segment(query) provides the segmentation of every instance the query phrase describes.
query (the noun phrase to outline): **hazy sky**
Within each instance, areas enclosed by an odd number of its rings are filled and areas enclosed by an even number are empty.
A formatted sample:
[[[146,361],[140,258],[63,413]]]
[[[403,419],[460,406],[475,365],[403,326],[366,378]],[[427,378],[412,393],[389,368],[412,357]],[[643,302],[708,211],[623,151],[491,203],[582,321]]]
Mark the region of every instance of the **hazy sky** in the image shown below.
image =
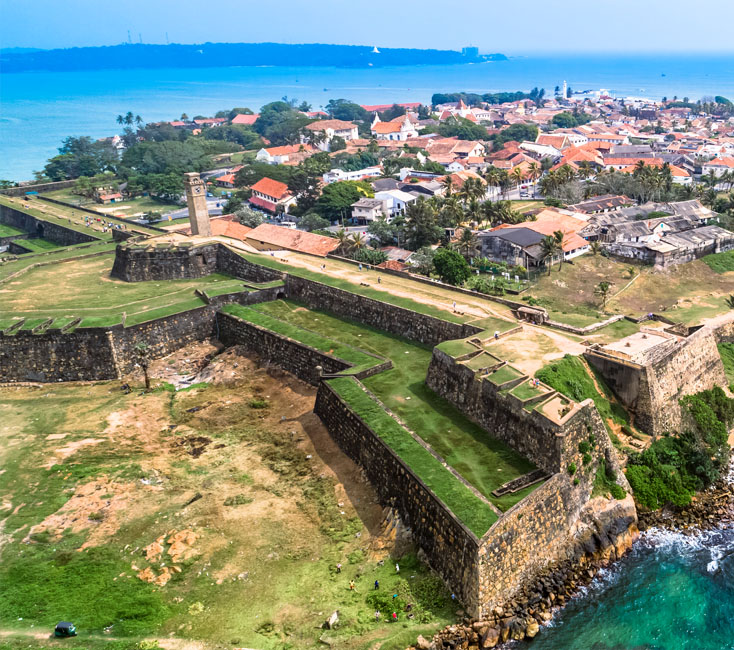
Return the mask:
[[[46,48],[118,44],[128,39],[128,29],[134,42],[157,43],[174,42],[184,43],[215,42],[313,42],[452,49],[472,44],[482,51],[507,53],[612,51],[617,52],[705,52],[734,50],[734,0],[708,0],[699,3],[686,0],[480,0],[471,3],[448,0],[236,0],[212,2],[201,0],[0,0],[0,47],[33,47]]]

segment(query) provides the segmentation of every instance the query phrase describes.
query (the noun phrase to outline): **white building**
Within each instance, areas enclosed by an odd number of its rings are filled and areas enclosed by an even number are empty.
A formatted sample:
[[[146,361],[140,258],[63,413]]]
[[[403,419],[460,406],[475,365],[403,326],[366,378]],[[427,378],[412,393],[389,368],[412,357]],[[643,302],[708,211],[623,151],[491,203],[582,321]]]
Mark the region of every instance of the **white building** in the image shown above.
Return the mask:
[[[331,140],[335,137],[340,137],[346,142],[358,139],[359,135],[357,125],[351,122],[334,119],[329,119],[325,120],[318,120],[305,126],[306,130],[316,134],[320,132],[324,134],[324,140],[316,145],[323,151],[330,151],[330,146]],[[301,137],[301,142],[308,142],[309,136],[305,135]]]
[[[416,127],[407,115],[400,116],[388,122],[382,122],[376,113],[371,128],[371,133],[377,140],[385,140],[404,141],[408,139],[417,137],[418,133]]]
[[[404,213],[408,205],[416,201],[417,197],[400,190],[388,190],[375,193],[375,198],[385,202],[385,206],[388,217],[393,217]]]
[[[328,184],[339,181],[357,181],[367,177],[370,178],[378,177],[382,175],[382,170],[380,166],[375,166],[353,171],[345,171],[341,169],[333,169],[323,175],[324,184]]]
[[[387,205],[387,201],[375,198],[362,198],[352,204],[352,217],[358,224],[363,225],[377,220],[384,216],[387,217],[388,213]]]

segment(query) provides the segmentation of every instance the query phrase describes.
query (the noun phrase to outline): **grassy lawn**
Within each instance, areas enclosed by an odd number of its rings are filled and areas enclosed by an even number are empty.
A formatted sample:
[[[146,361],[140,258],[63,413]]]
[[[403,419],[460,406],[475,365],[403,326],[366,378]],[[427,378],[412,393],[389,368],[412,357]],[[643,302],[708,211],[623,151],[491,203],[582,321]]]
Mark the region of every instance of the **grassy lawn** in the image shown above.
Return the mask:
[[[0,223],[0,237],[6,237],[25,234],[23,230],[7,225]]]
[[[498,386],[513,380],[520,378],[522,374],[511,366],[505,364],[487,376],[487,379]]]
[[[103,326],[121,322],[123,311],[127,314],[127,324],[131,325],[158,317],[202,306],[205,302],[194,295],[194,289],[212,289],[215,294],[221,285],[225,293],[242,289],[242,282],[221,274],[213,274],[204,278],[185,280],[129,283],[111,278],[109,274],[113,261],[112,254],[64,262],[31,269],[3,284],[3,299],[0,308],[0,317],[84,317],[83,326]]]
[[[32,253],[45,252],[63,248],[63,246],[49,240],[40,238],[21,240],[17,242],[17,244]]]
[[[713,254],[703,257],[702,261],[708,265],[711,269],[717,273],[724,273],[734,271],[734,250],[720,253]]]
[[[116,244],[111,242],[97,242],[88,244],[82,244],[39,254],[27,254],[20,258],[10,261],[0,263],[0,280],[5,278],[34,264],[38,263],[55,262],[72,259],[87,255],[106,252],[114,252]]]
[[[598,392],[585,364],[577,357],[566,355],[564,358],[547,365],[537,372],[536,376],[542,382],[566,396],[578,402],[591,398],[594,402],[599,413],[610,431],[609,420],[616,424],[629,427],[629,416],[627,412],[619,403],[614,400],[612,391],[606,385],[600,376],[595,373],[596,384],[601,388],[603,395]]]
[[[524,492],[498,498],[492,497],[491,492],[504,483],[532,470],[533,465],[464,417],[457,409],[427,388],[425,379],[431,356],[430,349],[371,328],[335,317],[327,313],[305,309],[294,302],[277,301],[252,306],[251,308],[338,341],[392,360],[394,368],[364,380],[364,384],[414,431],[433,447],[451,466],[479,491],[501,509],[506,509],[524,497]]]
[[[362,390],[353,378],[340,378],[328,381],[330,385],[336,392],[370,427],[423,481],[477,537],[481,537],[498,518],[493,510],[453,476],[437,459],[413,438],[406,429],[399,424]]]
[[[727,378],[730,385],[734,384],[734,343],[730,343],[724,342],[717,345]]]
[[[248,647],[266,650],[323,648],[321,623],[338,608],[341,627],[327,634],[336,648],[362,650],[377,639],[387,641],[383,647],[404,647],[420,633],[429,634],[454,620],[455,605],[440,581],[411,554],[399,558],[401,573],[397,576],[389,556],[381,567],[372,553],[370,526],[379,527],[380,509],[371,507],[375,494],[358,479],[360,473],[330,442],[314,443],[300,422],[308,422],[312,394],[304,399],[297,383],[278,383],[253,365],[238,385],[209,387],[183,392],[122,393],[119,382],[55,385],[41,390],[21,389],[0,395],[1,425],[0,449],[3,537],[0,567],[0,620],[3,648],[59,648],[59,642],[47,639],[57,620],[73,620],[81,636],[61,642],[73,649],[133,650],[142,637],[170,639],[182,649],[190,638],[196,647]],[[317,453],[326,454],[348,478],[362,510],[356,510],[330,466],[321,461]],[[173,560],[167,540],[172,530],[193,533],[180,560]],[[143,568],[155,574],[176,565],[168,584],[157,586],[138,577]],[[163,555],[158,559],[145,553],[145,547],[163,537]],[[191,438],[207,440],[204,453],[193,455],[188,446]],[[269,407],[254,411],[248,403],[266,394]],[[400,625],[388,623],[390,606],[400,611]],[[413,603],[414,620],[407,619],[403,605]],[[382,589],[374,596],[373,581],[378,579]],[[374,621],[374,609],[381,609],[382,621]],[[357,582],[355,591],[348,590],[349,579]],[[335,572],[337,561],[343,564],[341,575]],[[281,412],[296,420],[282,422]]]
[[[43,193],[44,196],[68,203],[76,206],[80,206],[96,211],[108,216],[129,217],[147,212],[159,212],[164,213],[176,208],[178,204],[148,196],[142,196],[108,204],[101,204],[90,198],[74,194],[72,188]]]

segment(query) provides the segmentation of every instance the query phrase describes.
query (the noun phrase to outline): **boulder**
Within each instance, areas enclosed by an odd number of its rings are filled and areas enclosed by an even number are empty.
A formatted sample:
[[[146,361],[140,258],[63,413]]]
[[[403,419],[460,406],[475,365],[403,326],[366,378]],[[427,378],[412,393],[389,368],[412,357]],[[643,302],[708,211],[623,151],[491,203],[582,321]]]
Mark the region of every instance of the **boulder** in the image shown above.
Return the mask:
[[[534,638],[538,634],[539,630],[539,625],[536,620],[531,620],[528,624],[525,630],[525,635],[529,638]]]
[[[499,643],[500,639],[500,630],[496,628],[488,628],[481,638],[480,647],[483,650],[493,648]]]
[[[421,635],[419,635],[416,642],[416,647],[420,650],[430,650],[431,646],[431,642],[426,639]]]

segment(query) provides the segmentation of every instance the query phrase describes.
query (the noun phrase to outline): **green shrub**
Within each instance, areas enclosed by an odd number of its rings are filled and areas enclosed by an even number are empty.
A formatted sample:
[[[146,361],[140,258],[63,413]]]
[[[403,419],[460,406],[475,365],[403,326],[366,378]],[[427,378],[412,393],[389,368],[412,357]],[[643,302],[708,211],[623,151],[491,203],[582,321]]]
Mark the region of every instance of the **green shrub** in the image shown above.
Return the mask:
[[[616,483],[616,475],[612,468],[606,464],[606,460],[602,458],[598,466],[592,490],[592,496],[605,496],[610,493],[613,498],[619,500],[624,499],[626,495],[625,490]]]
[[[254,398],[248,402],[249,408],[256,409],[267,409],[270,405],[268,401],[262,398]]]
[[[577,467],[575,463],[572,462],[568,464],[567,469],[568,472],[570,476],[574,475],[577,469]]]
[[[582,461],[584,465],[588,465],[592,462],[592,458],[591,454],[587,453],[584,453],[583,456]]]
[[[578,449],[580,453],[585,454],[590,451],[590,446],[588,442],[584,441],[583,441],[578,444]]]

